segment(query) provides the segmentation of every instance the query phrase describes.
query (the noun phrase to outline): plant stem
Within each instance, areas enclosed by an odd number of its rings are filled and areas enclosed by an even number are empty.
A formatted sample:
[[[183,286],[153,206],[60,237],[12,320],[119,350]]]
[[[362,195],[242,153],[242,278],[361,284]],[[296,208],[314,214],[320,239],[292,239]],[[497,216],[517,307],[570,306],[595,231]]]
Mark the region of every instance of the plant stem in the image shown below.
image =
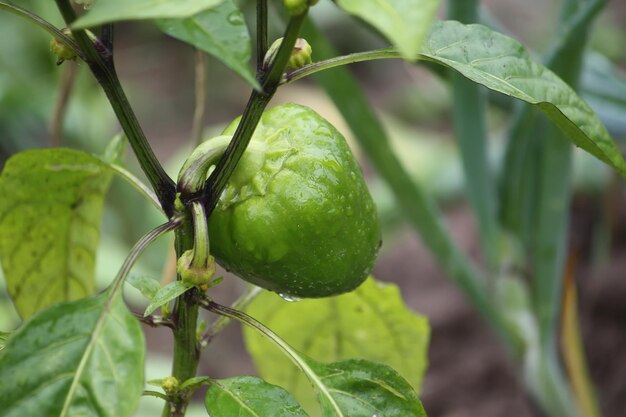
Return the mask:
[[[168,319],[159,316],[149,315],[144,317],[144,315],[140,313],[134,313],[135,318],[142,323],[149,326],[154,328],[159,327],[168,327],[172,329],[174,328],[174,324]]]
[[[199,351],[196,333],[198,314],[198,306],[195,302],[198,290],[191,289],[176,299],[172,315],[172,319],[174,323],[174,353],[172,375],[180,381],[185,381],[195,376],[199,360]],[[187,216],[186,220],[176,232],[175,243],[177,258],[185,251],[193,248],[194,240],[191,216]],[[163,417],[178,416],[183,416],[187,405],[187,399],[182,399],[178,402],[165,405],[162,415]]]
[[[267,0],[257,0],[257,8],[256,12],[257,38],[256,40],[257,44],[257,56],[256,60],[257,72],[257,76],[260,76],[263,66],[264,58],[268,48],[268,15]]]
[[[180,171],[177,186],[182,201],[188,201],[190,196],[201,194],[206,180],[209,169],[221,158],[228,146],[232,140],[232,135],[222,135],[205,141],[193,150],[183,165]]]
[[[385,48],[376,50],[354,53],[336,57],[314,63],[293,71],[285,76],[281,83],[281,85],[290,83],[316,73],[320,71],[344,65],[360,62],[383,59],[387,59],[402,58],[402,57],[398,51],[392,48]]]
[[[202,197],[206,204],[205,208],[208,217],[216,206],[222,192],[226,186],[227,182],[248,145],[264,110],[278,88],[301,27],[305,19],[307,13],[306,11],[299,15],[292,16],[286,28],[283,41],[269,69],[261,81],[262,91],[253,91],[231,142],[213,172],[205,183],[204,191]]]
[[[92,41],[84,30],[77,30],[72,32],[76,42],[84,55],[84,59],[90,68],[94,76],[103,89],[126,135],[141,166],[157,195],[164,211],[169,218],[174,212],[173,205],[175,197],[175,185],[171,178],[167,175],[152,150],[123,90],[116,73],[111,52],[100,40]],[[67,25],[69,26],[76,20],[76,14],[68,0],[55,0],[58,7]]]
[[[206,269],[210,251],[207,219],[203,204],[201,201],[193,201],[191,208],[193,217],[194,231],[194,238],[193,257],[191,263],[191,267],[198,269]]]
[[[142,237],[132,248],[129,254],[123,263],[108,291],[112,294],[116,294],[121,288],[123,283],[131,269],[139,257],[148,246],[155,240],[162,235],[181,226],[182,218],[174,217],[167,222],[155,228]]]
[[[210,327],[203,336],[199,346],[204,349],[210,343],[212,339],[229,325],[232,318],[221,315]],[[249,290],[234,302],[230,307],[231,309],[240,310],[244,309],[251,302],[262,292],[261,288],[254,286],[250,286]]]
[[[218,198],[225,187],[227,181],[237,164],[249,142],[263,111],[278,87],[281,78],[294,45],[301,25],[306,15],[306,12],[301,15],[295,16],[290,20],[286,30],[285,39],[278,52],[276,57],[262,83],[263,92],[253,91],[239,126],[231,142],[210,178],[206,181],[204,193],[200,196],[203,200],[207,217],[217,203]],[[174,357],[172,375],[180,381],[185,381],[195,376],[199,358],[199,346],[196,333],[198,313],[198,289],[188,291],[176,300],[173,316],[175,324],[174,337]],[[175,242],[177,257],[181,256],[184,251],[192,248],[194,244],[193,229],[192,221],[187,220],[177,232]],[[178,403],[166,404],[163,411],[162,417],[179,416],[184,415],[187,404],[185,400]],[[191,198],[187,203],[194,203]]]
[[[205,53],[197,48],[195,54],[195,105],[192,126],[191,137],[192,141],[196,146],[202,142],[203,126],[203,122],[206,106],[206,83],[207,59]]]
[[[149,200],[157,209],[162,210],[160,203],[157,197],[151,189],[129,171],[123,167],[114,163],[110,163],[108,166],[121,177],[125,180],[134,188],[146,196]]]
[[[77,66],[74,62],[68,62],[62,72],[59,84],[59,95],[57,99],[49,129],[51,137],[51,146],[56,147],[61,146],[62,142],[64,120],[71,95],[75,83]]]
[[[113,23],[107,23],[101,26],[100,40],[109,51],[113,52],[114,36]]]
[[[203,308],[220,315],[237,320],[256,331],[280,348],[287,357],[304,373],[321,397],[325,399],[322,401],[328,405],[328,415],[344,415],[338,404],[326,386],[307,362],[308,361],[284,340],[270,329],[252,317],[242,312],[216,303],[206,298],[199,301]]]

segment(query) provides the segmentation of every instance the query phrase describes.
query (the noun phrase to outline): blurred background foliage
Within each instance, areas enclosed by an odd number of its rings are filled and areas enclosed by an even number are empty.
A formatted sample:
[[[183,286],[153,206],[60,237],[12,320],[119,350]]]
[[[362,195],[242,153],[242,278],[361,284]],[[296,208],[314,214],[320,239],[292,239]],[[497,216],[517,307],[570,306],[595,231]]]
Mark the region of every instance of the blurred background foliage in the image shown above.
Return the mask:
[[[60,145],[100,154],[119,128],[107,101],[85,65],[69,62],[57,66],[50,51],[48,34],[13,15],[0,13],[0,168],[11,155],[23,150]],[[414,178],[447,208],[464,207],[464,180],[451,125],[451,95],[444,78],[422,66],[395,60],[363,63],[350,67],[383,122],[404,165]],[[157,155],[173,177],[192,146],[191,132],[194,107],[194,49],[165,35],[149,22],[116,24],[115,53],[118,73],[141,123]],[[626,150],[626,2],[612,0],[592,30],[591,51],[585,58],[581,94],[596,111],[620,145]],[[116,178],[108,195],[96,276],[103,287],[110,282],[131,245],[147,230],[160,222],[163,217],[128,185]],[[483,21],[520,40],[539,57],[549,49],[559,11],[559,2],[491,0],[483,2]],[[205,137],[215,135],[243,110],[250,85],[209,56],[207,70],[207,109],[204,119]],[[322,1],[312,11],[313,16],[340,52],[347,53],[387,46],[381,39],[354,20],[339,12],[330,1]],[[585,153],[577,152],[575,158],[574,179],[577,198],[591,197],[600,214],[607,194],[623,188],[609,169]],[[281,88],[273,103],[292,101],[310,106],[333,123],[345,134],[356,153],[360,154],[343,120],[327,97],[307,79]],[[391,258],[405,228],[390,191],[361,157],[385,230],[384,252]],[[488,116],[491,165],[494,170],[500,164],[512,103],[507,97],[492,95]],[[147,251],[133,272],[159,280],[171,276],[174,261],[170,242],[165,238]],[[169,373],[167,338],[148,330],[151,352],[148,380]],[[19,322],[0,278],[0,331],[12,330]],[[26,0],[19,4],[61,27],[61,21],[53,2]],[[60,95],[60,87],[72,78],[73,86],[59,135],[54,123]],[[610,219],[596,221],[599,248],[606,248],[611,236]],[[235,298],[243,286],[236,280],[228,280],[217,289],[226,300]],[[379,268],[378,278],[390,281],[401,280],[402,268]],[[270,40],[278,37],[283,28],[277,14],[270,13]],[[145,398],[141,415],[156,415],[161,403]],[[255,1],[238,1],[252,28]],[[226,342],[217,342],[210,349],[209,354],[218,359],[226,355]],[[126,166],[141,177],[136,161],[129,151],[125,160]],[[130,289],[127,296],[141,311],[141,299]],[[227,372],[234,375],[237,366],[247,371],[251,365],[243,360]],[[598,256],[608,257],[607,250],[597,250]]]

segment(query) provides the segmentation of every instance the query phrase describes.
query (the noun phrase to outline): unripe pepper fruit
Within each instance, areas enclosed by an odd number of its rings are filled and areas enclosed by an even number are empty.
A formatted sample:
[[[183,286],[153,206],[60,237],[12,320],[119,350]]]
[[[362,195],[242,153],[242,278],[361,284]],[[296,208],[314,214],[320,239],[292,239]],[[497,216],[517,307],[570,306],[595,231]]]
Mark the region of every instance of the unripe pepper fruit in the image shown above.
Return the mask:
[[[309,108],[294,104],[287,104],[272,108],[264,113],[254,133],[251,144],[236,169],[209,220],[209,234],[213,255],[220,264],[249,282],[290,297],[325,297],[349,291],[359,286],[372,270],[381,239],[377,212],[362,175],[361,170],[342,135],[328,122]],[[239,122],[239,118],[223,131],[225,135],[233,134]]]

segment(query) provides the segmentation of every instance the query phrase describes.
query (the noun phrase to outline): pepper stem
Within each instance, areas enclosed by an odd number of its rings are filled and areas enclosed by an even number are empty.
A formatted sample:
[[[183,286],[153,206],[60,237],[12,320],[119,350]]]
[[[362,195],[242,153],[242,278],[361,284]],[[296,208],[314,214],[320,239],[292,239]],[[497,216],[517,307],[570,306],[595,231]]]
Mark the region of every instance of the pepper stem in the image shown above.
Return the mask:
[[[193,201],[191,211],[192,211],[194,230],[194,240],[193,257],[191,263],[192,268],[197,269],[206,268],[209,260],[209,240],[207,219],[203,203],[197,200]]]

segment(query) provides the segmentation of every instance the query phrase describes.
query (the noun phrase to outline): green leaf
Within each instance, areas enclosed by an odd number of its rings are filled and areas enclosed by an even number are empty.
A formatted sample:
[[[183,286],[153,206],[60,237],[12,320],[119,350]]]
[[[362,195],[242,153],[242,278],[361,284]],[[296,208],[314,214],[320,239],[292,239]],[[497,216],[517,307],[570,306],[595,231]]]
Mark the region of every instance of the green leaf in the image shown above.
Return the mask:
[[[426,416],[423,406],[409,383],[405,380],[394,370],[386,365],[361,359],[355,359],[328,364],[318,363],[308,359],[308,364],[319,380],[319,391],[326,391],[327,395],[318,393],[324,417],[416,417]]]
[[[198,376],[189,379],[185,381],[180,385],[179,389],[182,391],[193,391],[204,385],[209,385],[212,380],[210,377],[202,376]]]
[[[14,156],[7,162],[0,178],[0,256],[8,290],[21,316],[26,318],[43,308],[58,302],[73,300],[92,295],[94,291],[95,253],[99,239],[104,197],[110,183],[111,175],[106,165],[95,157],[79,151],[64,149],[29,150]]]
[[[319,363],[298,352],[270,329],[255,319],[241,312],[215,303],[205,299],[202,305],[210,311],[238,320],[250,328],[258,332],[271,341],[306,375],[316,392],[324,417],[370,417],[374,416],[397,417],[420,417],[425,415],[422,405],[410,384],[391,368],[386,365],[362,359],[345,361],[327,364]],[[315,328],[308,331],[315,332]]]
[[[149,315],[153,312],[158,308],[168,303],[182,294],[194,286],[193,284],[181,281],[175,281],[160,289],[144,312],[144,317]]]
[[[422,44],[435,17],[439,4],[439,0],[336,0],[337,4],[346,12],[360,18],[377,29],[394,44],[405,59],[416,60]]]
[[[111,417],[124,417],[132,415],[143,390],[143,384],[145,346],[142,332],[138,323],[128,311],[120,295],[111,299],[107,292],[94,297],[56,305],[35,315],[13,334],[4,350],[0,354],[0,407],[3,417],[22,417],[27,416],[50,417],[88,416]]]
[[[464,25],[457,22],[437,22],[424,45],[421,57],[450,67],[472,80],[488,88],[516,98],[534,105],[546,114],[567,136],[575,144],[613,167],[623,175],[626,175],[626,164],[612,139],[591,108],[575,93],[573,89],[547,68],[533,60],[526,50],[515,40],[481,25]]]
[[[211,417],[304,417],[308,416],[301,407],[286,390],[278,386],[270,384],[259,378],[248,376],[242,376],[220,380],[214,380],[205,397],[206,408]]]
[[[188,18],[182,19],[161,19],[154,22],[163,32],[173,37],[188,43],[220,60],[227,66],[242,77],[256,88],[261,89],[249,65],[251,53],[251,42],[249,32],[242,14],[231,0],[225,0],[221,5]]]
[[[132,20],[166,18],[185,18],[219,5],[224,0],[179,0],[175,1],[153,0],[99,0],[94,2],[93,7],[86,13],[74,22],[72,26],[75,29],[91,27],[105,23],[126,20]]]
[[[161,289],[159,282],[153,279],[144,276],[130,275],[126,280],[126,282],[141,292],[144,297],[149,300],[153,300]]]
[[[291,303],[270,292],[263,292],[248,306],[247,312],[276,332],[298,351],[323,362],[333,362],[357,357],[382,362],[398,370],[412,385],[419,392],[427,364],[427,352],[429,337],[429,328],[427,320],[409,310],[403,303],[398,288],[394,285],[380,283],[371,278],[354,291],[341,296],[321,299],[308,299]],[[282,353],[263,337],[251,329],[246,328],[244,333],[247,347],[261,376],[270,382],[281,385],[291,392],[308,410],[316,400],[309,384],[297,367],[286,364]]]

